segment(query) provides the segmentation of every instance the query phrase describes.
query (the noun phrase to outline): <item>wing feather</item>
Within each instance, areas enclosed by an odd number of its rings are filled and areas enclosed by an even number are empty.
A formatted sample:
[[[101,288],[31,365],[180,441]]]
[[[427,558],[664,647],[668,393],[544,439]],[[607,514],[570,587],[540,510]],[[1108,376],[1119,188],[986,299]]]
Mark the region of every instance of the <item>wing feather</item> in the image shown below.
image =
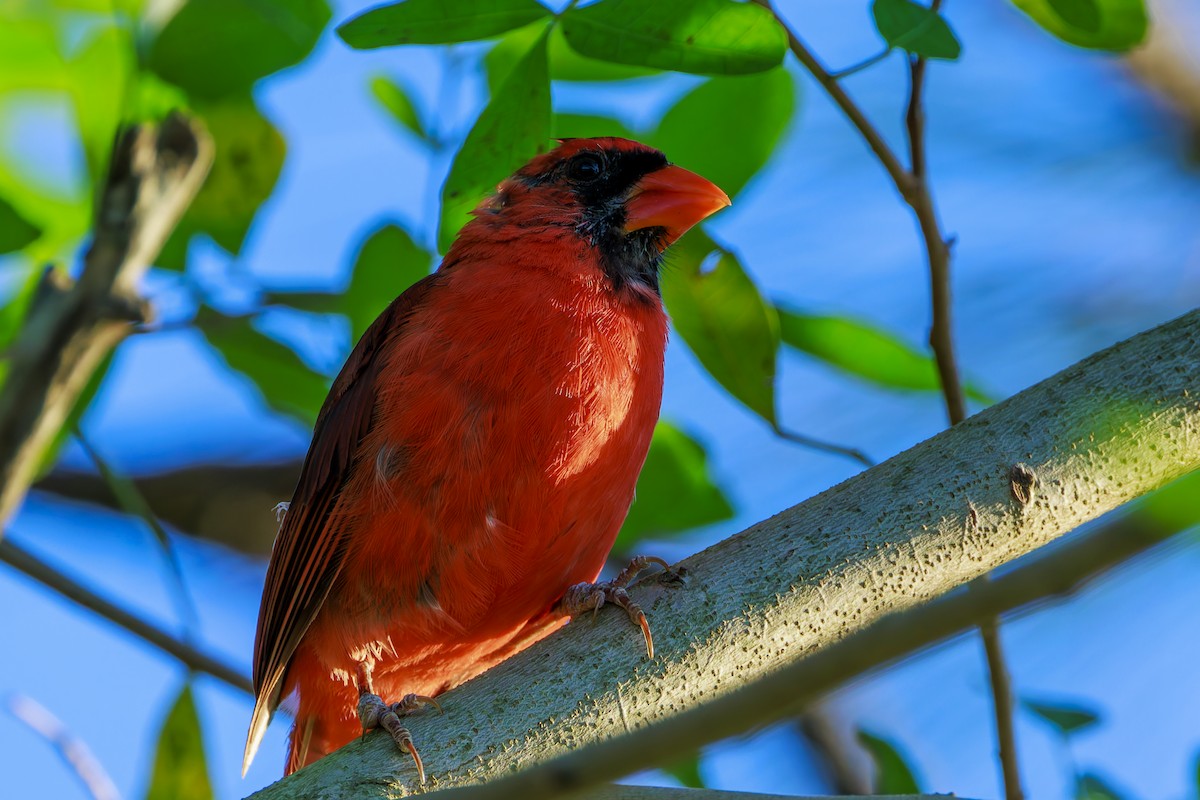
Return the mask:
[[[406,324],[443,279],[436,273],[416,283],[397,298],[365,332],[335,380],[317,418],[313,437],[295,492],[273,547],[260,607],[253,662],[253,681],[256,700],[244,754],[243,775],[251,762],[279,701],[289,664],[300,641],[323,604],[339,572],[345,552],[344,532],[332,520],[343,489],[353,471],[356,451],[374,422],[378,379],[383,360],[381,356],[391,342],[403,336]]]

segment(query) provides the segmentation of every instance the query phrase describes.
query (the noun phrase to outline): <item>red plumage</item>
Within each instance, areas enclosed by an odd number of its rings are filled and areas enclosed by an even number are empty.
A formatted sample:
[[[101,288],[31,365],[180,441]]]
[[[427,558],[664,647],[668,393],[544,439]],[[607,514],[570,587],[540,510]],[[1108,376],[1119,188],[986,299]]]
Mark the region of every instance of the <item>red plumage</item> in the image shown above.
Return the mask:
[[[374,692],[391,701],[410,693],[435,696],[545,636],[565,621],[554,609],[570,585],[596,579],[629,507],[660,407],[667,322],[657,290],[657,266],[662,250],[692,224],[729,201],[708,182],[673,166],[652,149],[621,139],[570,140],[529,163],[483,204],[455,242],[438,271],[401,294],[366,332],[347,361],[322,408],[298,486],[275,544],[265,585],[254,656],[256,707],[247,744],[247,766],[279,700],[296,691],[298,703],[287,765],[289,774],[359,735],[357,670],[373,675]]]

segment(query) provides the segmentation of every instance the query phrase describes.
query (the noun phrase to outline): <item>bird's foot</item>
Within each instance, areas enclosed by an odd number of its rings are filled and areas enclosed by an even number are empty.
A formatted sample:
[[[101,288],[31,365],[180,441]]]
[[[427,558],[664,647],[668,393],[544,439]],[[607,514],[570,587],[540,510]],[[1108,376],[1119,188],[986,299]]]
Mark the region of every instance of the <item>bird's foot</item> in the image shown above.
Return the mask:
[[[417,770],[420,784],[425,785],[426,779],[423,762],[409,731],[400,721],[400,717],[406,716],[427,705],[431,705],[441,712],[441,706],[433,698],[409,693],[399,702],[387,704],[377,695],[365,690],[360,690],[357,712],[365,736],[368,731],[378,728],[386,730],[400,750],[411,756]]]
[[[665,560],[656,557],[638,556],[633,559],[625,569],[610,581],[599,583],[582,583],[570,586],[558,604],[561,612],[573,618],[590,610],[594,615],[606,603],[611,603],[624,609],[633,623],[640,627],[645,641],[648,658],[654,658],[654,646],[652,634],[645,614],[639,605],[630,598],[625,588],[651,564],[659,564],[664,570],[663,577],[677,583],[681,578],[681,573],[672,570]]]

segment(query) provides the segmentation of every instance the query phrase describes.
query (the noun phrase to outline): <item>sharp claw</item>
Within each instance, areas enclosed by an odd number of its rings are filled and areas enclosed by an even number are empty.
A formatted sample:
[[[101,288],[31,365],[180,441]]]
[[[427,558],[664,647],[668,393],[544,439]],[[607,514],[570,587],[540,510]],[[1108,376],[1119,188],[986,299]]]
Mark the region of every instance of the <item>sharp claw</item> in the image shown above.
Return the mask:
[[[399,744],[412,758],[418,773],[419,782],[423,787],[426,783],[426,775],[422,760],[417,749],[409,737]]]
[[[644,637],[646,645],[648,659],[654,659],[654,642],[649,624],[645,614],[639,611],[636,620],[640,627]]]

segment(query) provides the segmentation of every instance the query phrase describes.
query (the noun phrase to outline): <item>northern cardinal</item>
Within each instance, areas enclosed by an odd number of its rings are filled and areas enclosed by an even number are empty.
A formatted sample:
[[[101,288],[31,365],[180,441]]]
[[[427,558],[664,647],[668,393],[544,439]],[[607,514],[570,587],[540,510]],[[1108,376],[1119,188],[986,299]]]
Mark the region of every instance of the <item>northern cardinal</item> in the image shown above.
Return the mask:
[[[366,729],[383,726],[413,759],[424,781],[420,757],[399,717],[542,638],[575,614],[610,602],[623,606],[651,639],[643,616],[621,588],[647,561],[637,561],[615,581],[594,585],[626,515],[660,409],[667,324],[658,288],[658,271],[666,248],[693,225],[730,202],[714,184],[669,162],[660,151],[626,139],[569,139],[524,166],[478,207],[436,271],[397,297],[359,340],[323,404],[298,484],[273,547],[258,620],[253,671],[256,700],[244,755],[244,774],[281,699],[298,694],[286,765],[288,774],[352,740]]]

